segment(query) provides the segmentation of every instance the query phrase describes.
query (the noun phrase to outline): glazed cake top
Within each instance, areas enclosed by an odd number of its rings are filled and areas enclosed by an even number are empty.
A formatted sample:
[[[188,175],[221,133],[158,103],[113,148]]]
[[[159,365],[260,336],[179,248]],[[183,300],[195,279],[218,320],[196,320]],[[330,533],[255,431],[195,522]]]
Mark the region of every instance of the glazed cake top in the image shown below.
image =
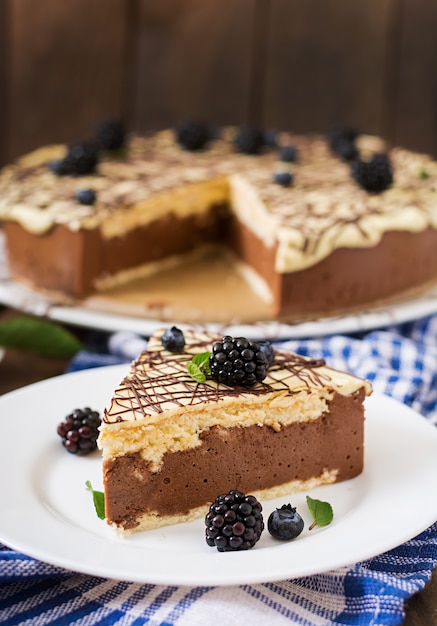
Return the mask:
[[[197,354],[211,350],[214,342],[220,339],[217,335],[189,330],[184,331],[185,347],[182,353],[172,353],[164,349],[161,343],[162,329],[150,339],[148,347],[132,364],[129,372],[115,391],[109,407],[105,410],[102,426],[103,431],[114,425],[136,421],[148,424],[164,419],[172,421],[171,417],[188,409],[221,404],[222,408],[236,400],[249,403],[270,395],[271,406],[277,408],[283,406],[283,400],[301,392],[308,396],[313,392],[327,391],[348,395],[363,387],[367,396],[372,392],[370,383],[364,380],[328,367],[323,360],[315,360],[282,350],[275,350],[275,358],[267,373],[267,377],[250,389],[232,388],[207,378],[206,382],[198,383],[188,374],[187,363]],[[219,416],[221,411],[213,411]]]
[[[297,163],[286,164],[279,162],[277,150],[268,149],[259,155],[236,154],[231,140],[235,130],[228,128],[203,151],[188,152],[175,143],[173,131],[163,131],[148,137],[131,136],[124,156],[101,158],[95,174],[84,176],[58,176],[49,169],[49,163],[66,155],[66,146],[49,146],[29,154],[0,172],[0,219],[17,221],[26,229],[37,234],[47,232],[56,224],[65,224],[73,230],[98,227],[107,238],[121,233],[139,223],[146,223],[170,211],[183,215],[190,211],[206,210],[210,202],[230,201],[231,210],[269,246],[277,245],[276,270],[280,272],[294,271],[313,265],[339,247],[364,247],[376,245],[387,230],[421,231],[429,226],[437,228],[437,163],[427,156],[399,148],[389,150],[394,176],[394,184],[383,193],[371,194],[359,187],[352,179],[349,166],[331,153],[324,137],[280,134],[278,144],[295,144],[298,154]],[[380,139],[362,135],[356,143],[364,157],[385,148]],[[81,205],[74,196],[79,189],[93,189],[98,196],[93,206]],[[274,173],[289,168],[295,177],[291,187],[283,187],[274,182]],[[188,200],[195,192],[205,200],[196,204]]]

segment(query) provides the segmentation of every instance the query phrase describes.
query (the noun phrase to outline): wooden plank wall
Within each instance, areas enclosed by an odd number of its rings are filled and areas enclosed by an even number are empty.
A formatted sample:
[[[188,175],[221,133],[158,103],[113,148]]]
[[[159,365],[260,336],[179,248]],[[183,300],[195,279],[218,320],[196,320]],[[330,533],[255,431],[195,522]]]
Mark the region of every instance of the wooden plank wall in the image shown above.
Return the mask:
[[[0,164],[47,142],[82,140],[90,136],[99,120],[109,115],[121,115],[129,128],[140,131],[161,128],[189,118],[201,118],[216,124],[256,123],[263,127],[324,132],[336,124],[351,124],[363,132],[378,133],[394,142],[437,155],[437,73],[433,70],[437,59],[437,3],[433,0],[169,0],[76,0],[67,3],[54,0],[0,0]]]

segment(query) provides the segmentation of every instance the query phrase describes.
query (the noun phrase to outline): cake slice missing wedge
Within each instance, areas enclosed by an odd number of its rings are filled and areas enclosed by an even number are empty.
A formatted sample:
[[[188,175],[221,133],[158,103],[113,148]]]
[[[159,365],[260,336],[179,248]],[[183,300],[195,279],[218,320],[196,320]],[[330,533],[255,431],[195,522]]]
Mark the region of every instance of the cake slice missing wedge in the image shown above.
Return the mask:
[[[364,436],[364,400],[372,391],[370,382],[328,367],[322,360],[312,360],[287,351],[277,350],[264,380],[247,389],[226,386],[207,377],[205,382],[198,382],[190,376],[187,365],[196,355],[209,352],[219,337],[202,332],[184,331],[185,345],[182,352],[172,353],[164,348],[161,341],[162,330],[150,339],[148,347],[132,364],[128,373],[115,391],[103,418],[98,444],[103,453],[103,471],[107,523],[123,532],[140,531],[168,524],[183,522],[203,516],[217,495],[235,489],[266,499],[352,478],[360,474],[363,468]]]

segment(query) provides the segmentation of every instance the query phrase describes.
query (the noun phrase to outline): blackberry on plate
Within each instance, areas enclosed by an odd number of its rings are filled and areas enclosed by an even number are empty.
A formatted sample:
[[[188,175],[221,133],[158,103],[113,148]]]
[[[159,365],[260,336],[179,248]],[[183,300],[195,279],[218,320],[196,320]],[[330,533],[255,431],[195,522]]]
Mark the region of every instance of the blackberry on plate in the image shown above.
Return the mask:
[[[243,337],[233,338],[229,336],[224,336],[221,340],[213,344],[209,362],[211,378],[218,382],[232,387],[239,386],[248,388],[263,380],[266,376],[269,365],[267,357],[257,342],[251,341]]]
[[[289,504],[287,504],[274,510],[270,515],[268,519],[267,525],[269,533],[275,538],[284,541],[288,541],[294,539],[299,535],[300,535],[304,527],[304,521],[296,509]]]
[[[164,348],[169,351],[173,353],[178,353],[183,352],[185,345],[185,338],[182,330],[174,326],[164,332],[161,338],[161,342]]]
[[[87,205],[92,205],[95,203],[96,199],[96,192],[92,189],[80,189],[76,192],[75,196],[77,200],[80,204]]]
[[[120,119],[112,118],[101,121],[96,130],[96,139],[98,144],[101,149],[110,151],[122,149],[125,141],[125,133],[123,124]]]
[[[355,143],[358,134],[354,129],[347,127],[336,127],[328,135],[328,145],[333,153],[345,161],[351,161],[358,156],[358,150]]]
[[[68,175],[84,175],[94,173],[98,162],[98,152],[96,144],[92,142],[81,142],[69,146],[67,154],[62,160],[54,161],[49,164],[50,169],[56,174],[61,176]]]
[[[284,187],[290,187],[293,181],[293,174],[290,172],[286,171],[282,171],[280,172],[275,173],[274,177],[274,181],[275,183]]]
[[[189,151],[195,151],[203,149],[211,137],[211,135],[207,125],[201,122],[189,121],[180,124],[176,129],[176,139],[180,146]]]
[[[237,490],[231,490],[227,494],[219,495],[211,505],[205,519],[205,531],[206,543],[211,547],[216,547],[219,552],[246,550],[252,548],[260,538],[264,528],[264,524],[262,512],[262,506],[253,495],[247,495]]]
[[[261,149],[265,144],[265,139],[262,131],[252,126],[243,126],[238,129],[234,138],[234,145],[236,150],[241,153],[250,154],[254,155],[259,153]]]
[[[88,454],[97,448],[97,441],[101,420],[98,412],[86,406],[83,410],[78,408],[71,412],[58,426],[57,431],[58,435],[62,438],[62,443],[68,452],[81,456]]]
[[[391,162],[389,156],[385,153],[375,153],[370,160],[366,161],[358,159],[351,164],[351,174],[353,178],[361,187],[370,192],[382,192],[393,184],[393,174]]]

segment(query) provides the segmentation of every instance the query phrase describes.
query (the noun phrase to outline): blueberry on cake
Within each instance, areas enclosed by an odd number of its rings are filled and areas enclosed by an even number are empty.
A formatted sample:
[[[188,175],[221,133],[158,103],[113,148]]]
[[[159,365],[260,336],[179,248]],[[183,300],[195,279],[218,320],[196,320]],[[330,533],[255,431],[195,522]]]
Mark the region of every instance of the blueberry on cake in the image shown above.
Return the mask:
[[[234,490],[266,499],[353,478],[363,470],[364,400],[371,392],[370,382],[328,367],[323,360],[314,360],[283,350],[270,350],[244,338],[218,337],[204,332],[184,331],[184,346],[171,351],[163,329],[150,338],[148,348],[133,363],[115,391],[103,415],[98,444],[103,454],[103,471],[107,522],[121,532],[133,532],[203,517],[218,494]]]

